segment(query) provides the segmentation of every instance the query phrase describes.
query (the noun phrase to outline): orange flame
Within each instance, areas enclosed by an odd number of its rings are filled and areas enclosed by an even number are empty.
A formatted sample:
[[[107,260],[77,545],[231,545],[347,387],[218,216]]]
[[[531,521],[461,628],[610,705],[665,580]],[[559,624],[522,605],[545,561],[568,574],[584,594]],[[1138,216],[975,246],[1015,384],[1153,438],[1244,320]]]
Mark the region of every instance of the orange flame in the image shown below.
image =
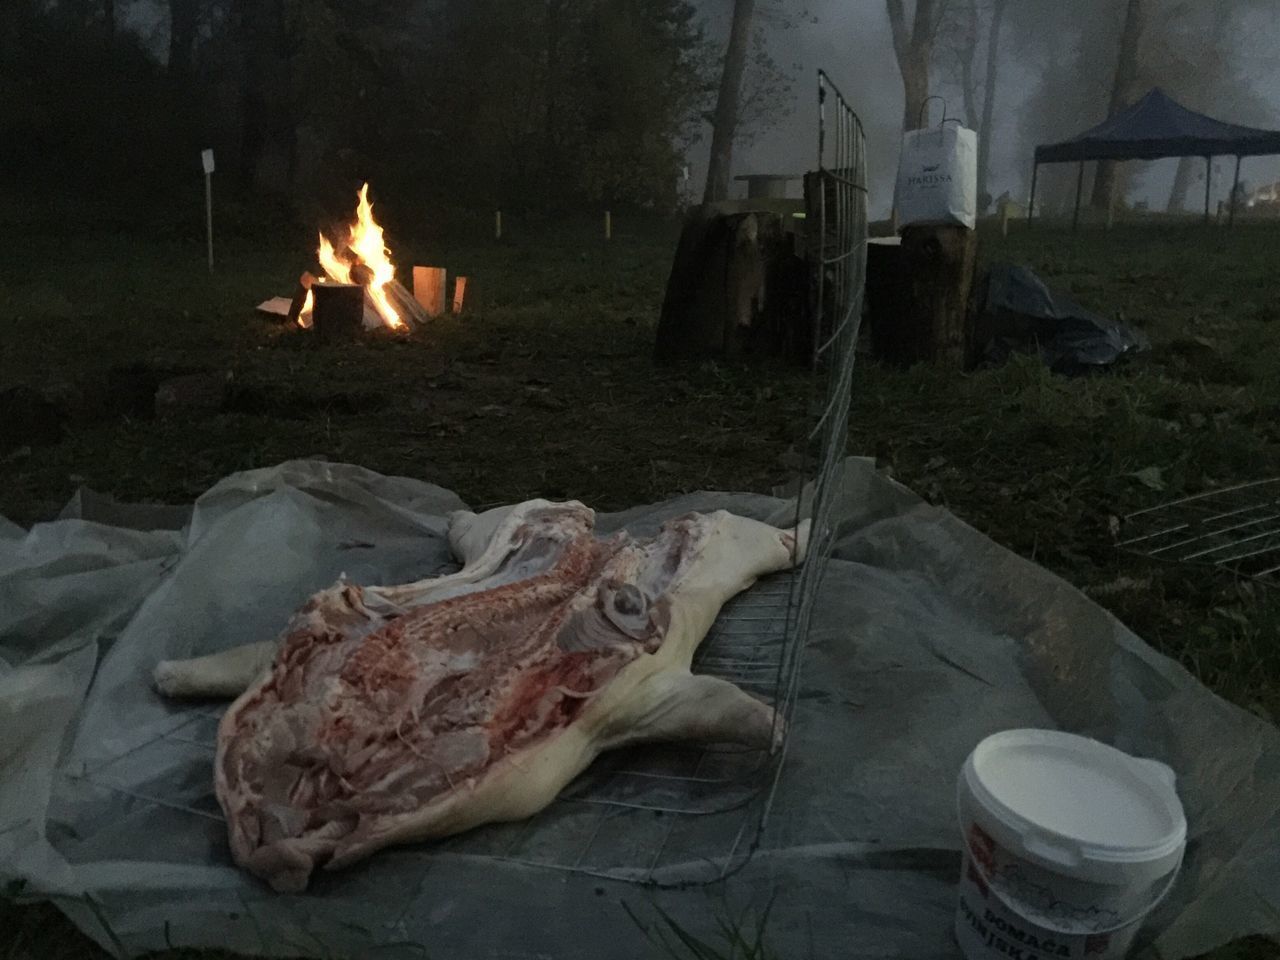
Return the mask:
[[[369,300],[385,325],[393,330],[404,327],[404,321],[391,303],[385,286],[395,279],[395,268],[384,240],[382,227],[373,219],[372,205],[368,198],[369,185],[365,183],[360,190],[355,222],[351,226],[347,249],[373,273],[366,289]],[[341,257],[327,237],[320,233],[317,255],[324,273],[331,281],[350,284],[352,265]],[[314,299],[309,290],[299,318],[299,325],[310,327]]]

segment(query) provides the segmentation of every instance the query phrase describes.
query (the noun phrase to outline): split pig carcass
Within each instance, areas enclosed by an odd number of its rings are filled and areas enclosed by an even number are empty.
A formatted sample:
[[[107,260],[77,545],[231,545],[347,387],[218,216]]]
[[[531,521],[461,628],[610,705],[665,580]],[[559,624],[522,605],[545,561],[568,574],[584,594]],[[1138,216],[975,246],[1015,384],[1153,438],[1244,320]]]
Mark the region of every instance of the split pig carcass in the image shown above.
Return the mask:
[[[544,808],[603,751],[642,741],[686,739],[720,740],[771,749],[781,743],[782,723],[772,707],[724,680],[689,672],[694,653],[724,604],[763,575],[788,568],[804,558],[809,522],[789,531],[721,511],[672,519],[653,538],[594,534],[594,512],[581,504],[536,500],[479,514],[461,512],[450,516],[449,541],[463,568],[457,573],[399,586],[360,586],[343,581],[309,599],[276,641],[252,644],[193,660],[160,662],[155,671],[156,688],[168,696],[236,696],[219,725],[214,778],[235,861],[282,892],[304,890],[315,868],[338,869],[386,847],[456,834],[485,823],[525,819]]]

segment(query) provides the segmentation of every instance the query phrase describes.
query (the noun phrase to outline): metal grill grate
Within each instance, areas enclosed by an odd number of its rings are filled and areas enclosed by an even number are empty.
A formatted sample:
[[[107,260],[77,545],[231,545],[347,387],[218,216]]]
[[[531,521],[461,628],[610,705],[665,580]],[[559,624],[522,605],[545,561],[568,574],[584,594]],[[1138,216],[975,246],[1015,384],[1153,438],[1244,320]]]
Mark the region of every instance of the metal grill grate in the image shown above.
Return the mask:
[[[839,493],[839,465],[845,454],[855,346],[860,323],[866,247],[865,139],[859,118],[824,73],[819,73],[819,167],[816,179],[817,206],[807,222],[809,264],[812,274],[812,389],[802,445],[805,457],[796,488],[811,483],[812,495],[797,503],[796,521],[810,516],[813,526],[807,560],[798,570],[768,577],[726,605],[695,657],[693,671],[719,676],[773,703],[784,722],[792,719],[804,647],[817,590],[834,544],[831,512]],[[772,753],[733,746],[668,744],[622,751],[603,757],[544,812],[522,823],[489,826],[427,847],[402,849],[399,855],[422,858],[422,870],[452,852],[653,885],[690,885],[721,879],[744,864],[759,842],[781,773],[787,747]],[[168,732],[90,771],[67,774],[72,785],[94,799],[105,791],[130,804],[145,803],[171,814],[190,814],[211,845],[226,843],[209,775],[221,706],[212,711],[193,709],[178,715]]]
[[[1280,586],[1280,477],[1231,487],[1177,500],[1130,514],[1123,522],[1124,538],[1117,543],[1123,549],[1148,557],[1172,562],[1193,563],[1218,567],[1237,575]]]

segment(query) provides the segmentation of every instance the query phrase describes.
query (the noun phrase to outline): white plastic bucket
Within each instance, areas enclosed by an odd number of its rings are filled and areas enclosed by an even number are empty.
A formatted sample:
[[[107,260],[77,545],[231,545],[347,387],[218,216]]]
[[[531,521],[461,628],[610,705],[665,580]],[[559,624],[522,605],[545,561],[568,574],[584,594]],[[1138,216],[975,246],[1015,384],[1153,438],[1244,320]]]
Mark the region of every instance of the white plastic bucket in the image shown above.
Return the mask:
[[[1001,732],[983,740],[968,757],[958,783],[958,809],[964,849],[955,928],[957,941],[968,960],[1050,960],[1115,960],[1125,955],[1147,914],[1160,902],[1176,880],[1186,846],[1186,822],[1171,768],[1157,761],[1132,757],[1098,741],[1057,731],[1024,729]]]

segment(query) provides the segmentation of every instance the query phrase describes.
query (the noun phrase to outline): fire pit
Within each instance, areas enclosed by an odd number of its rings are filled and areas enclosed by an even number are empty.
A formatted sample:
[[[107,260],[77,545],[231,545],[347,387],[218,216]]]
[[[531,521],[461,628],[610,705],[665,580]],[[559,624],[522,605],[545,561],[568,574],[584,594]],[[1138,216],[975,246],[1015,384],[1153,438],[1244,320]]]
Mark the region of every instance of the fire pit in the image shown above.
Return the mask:
[[[303,273],[287,314],[290,320],[305,328],[315,327],[324,336],[362,327],[366,330],[384,328],[394,331],[407,331],[411,325],[426,322],[428,313],[396,278],[396,270],[385,242],[383,229],[373,217],[373,206],[368,196],[369,186],[366,182],[359,191],[355,220],[333,239],[320,232],[317,254],[322,274]],[[322,287],[329,288],[319,298],[316,291]]]

